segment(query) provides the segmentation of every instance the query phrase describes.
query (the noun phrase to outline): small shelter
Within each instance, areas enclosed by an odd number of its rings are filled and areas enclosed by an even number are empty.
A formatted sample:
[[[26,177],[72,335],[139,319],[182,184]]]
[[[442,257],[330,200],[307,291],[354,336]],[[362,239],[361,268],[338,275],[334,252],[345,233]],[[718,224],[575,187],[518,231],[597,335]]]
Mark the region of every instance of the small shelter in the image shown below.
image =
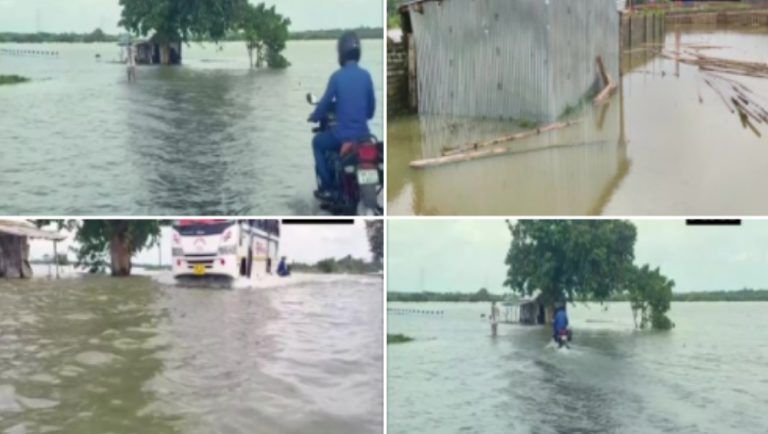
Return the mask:
[[[519,303],[520,323],[533,325],[538,324],[546,324],[546,310],[544,305],[541,300],[542,292],[537,288],[530,296],[522,298]]]
[[[22,220],[0,220],[0,278],[32,278],[32,270],[29,260],[29,239],[41,239],[53,241],[53,257],[57,259],[57,243],[64,240],[67,236],[54,232],[40,229],[30,222]],[[56,276],[59,276],[58,261],[56,261]]]
[[[180,65],[182,62],[182,41],[165,41],[156,34],[151,34],[149,38],[132,41],[127,44],[125,39],[121,39],[119,45],[124,47],[128,46],[132,47],[132,51],[137,65]]]

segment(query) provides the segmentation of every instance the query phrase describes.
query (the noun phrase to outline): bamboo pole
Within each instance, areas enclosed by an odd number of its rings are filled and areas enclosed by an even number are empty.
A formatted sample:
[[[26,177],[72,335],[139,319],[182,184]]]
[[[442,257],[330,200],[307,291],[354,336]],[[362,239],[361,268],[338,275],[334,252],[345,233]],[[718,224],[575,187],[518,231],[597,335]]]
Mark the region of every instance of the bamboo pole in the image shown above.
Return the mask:
[[[477,142],[466,144],[454,149],[448,150],[442,153],[442,156],[448,156],[457,155],[476,150],[504,143],[520,140],[547,132],[557,130],[581,122],[581,120],[572,120],[574,121],[560,122],[551,124],[538,128],[532,130],[528,130],[500,137],[482,142]]]
[[[609,101],[610,96],[614,93],[617,87],[616,83],[613,80],[607,73],[605,70],[604,64],[601,56],[598,56],[596,60],[598,68],[599,73],[604,84],[604,87],[598,95],[594,98],[593,103],[597,105],[603,104]]]
[[[495,146],[501,144],[523,139],[544,133],[558,130],[581,122],[581,119],[572,121],[554,123],[541,128],[521,132],[505,136],[479,143],[472,144],[438,157],[415,160],[410,163],[410,167],[416,169],[421,169],[483,158],[492,156],[506,154],[514,150],[506,146]]]

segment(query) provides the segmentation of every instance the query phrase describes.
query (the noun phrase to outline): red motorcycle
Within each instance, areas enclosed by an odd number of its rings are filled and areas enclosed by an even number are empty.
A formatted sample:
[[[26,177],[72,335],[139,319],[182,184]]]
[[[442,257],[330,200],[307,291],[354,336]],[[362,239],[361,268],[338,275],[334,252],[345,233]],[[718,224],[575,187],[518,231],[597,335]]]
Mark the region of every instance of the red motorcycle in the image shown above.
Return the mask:
[[[565,328],[567,329],[562,330],[554,337],[557,344],[558,344],[558,348],[562,348],[564,346],[569,349],[568,343],[572,341],[572,332],[570,328]]]
[[[329,199],[320,199],[322,208],[334,214],[348,215],[377,216],[383,215],[383,207],[379,201],[383,190],[384,168],[384,144],[372,135],[368,140],[344,143],[341,148],[340,152],[327,152],[325,156],[327,163],[333,170],[336,188]],[[331,114],[325,119],[321,120],[318,125],[311,130],[315,135],[326,131],[331,128],[334,122]],[[311,94],[307,94],[307,101],[312,105],[317,105],[317,99]]]

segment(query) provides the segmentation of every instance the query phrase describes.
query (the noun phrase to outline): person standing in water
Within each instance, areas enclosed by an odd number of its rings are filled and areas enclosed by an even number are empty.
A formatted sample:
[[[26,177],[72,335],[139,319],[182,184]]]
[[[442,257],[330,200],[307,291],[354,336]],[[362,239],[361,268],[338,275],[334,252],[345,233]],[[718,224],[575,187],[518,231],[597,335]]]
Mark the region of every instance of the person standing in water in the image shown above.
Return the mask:
[[[127,66],[128,82],[130,83],[136,81],[136,62],[133,48],[130,44],[127,48]]]
[[[498,322],[500,315],[499,309],[496,304],[496,301],[493,301],[492,304],[489,319],[491,323],[491,331],[493,337],[497,336],[497,332]]]

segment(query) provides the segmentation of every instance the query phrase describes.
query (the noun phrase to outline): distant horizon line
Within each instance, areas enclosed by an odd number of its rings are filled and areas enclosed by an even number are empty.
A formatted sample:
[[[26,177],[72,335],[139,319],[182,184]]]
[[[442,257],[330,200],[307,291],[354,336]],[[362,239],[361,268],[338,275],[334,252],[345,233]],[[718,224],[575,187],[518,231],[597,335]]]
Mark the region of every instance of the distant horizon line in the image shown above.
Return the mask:
[[[713,292],[749,291],[768,291],[768,287],[764,288],[752,287],[743,287],[736,289],[714,289],[702,290],[680,291],[673,291],[673,294],[704,293]],[[476,294],[479,290],[472,292],[446,291],[440,291],[424,290],[414,291],[388,290],[385,292],[390,293],[413,294],[425,293],[440,294],[448,294],[471,295]],[[500,293],[491,291],[485,288],[490,295],[504,295],[510,292],[515,292],[510,290]]]
[[[71,30],[57,31],[48,30],[32,31],[20,31],[6,30],[0,31],[0,34],[13,34],[24,35],[47,34],[65,34],[86,35],[98,30],[104,31],[107,36],[118,36],[122,34],[130,34],[132,33],[126,30],[115,33],[106,32],[101,27],[97,27],[89,31],[75,31]],[[295,33],[321,31],[327,31],[350,30],[359,29],[382,30],[382,38],[383,36],[384,27],[380,25],[378,26],[359,25],[355,26],[338,27],[326,28],[291,29],[290,28],[290,33]]]

